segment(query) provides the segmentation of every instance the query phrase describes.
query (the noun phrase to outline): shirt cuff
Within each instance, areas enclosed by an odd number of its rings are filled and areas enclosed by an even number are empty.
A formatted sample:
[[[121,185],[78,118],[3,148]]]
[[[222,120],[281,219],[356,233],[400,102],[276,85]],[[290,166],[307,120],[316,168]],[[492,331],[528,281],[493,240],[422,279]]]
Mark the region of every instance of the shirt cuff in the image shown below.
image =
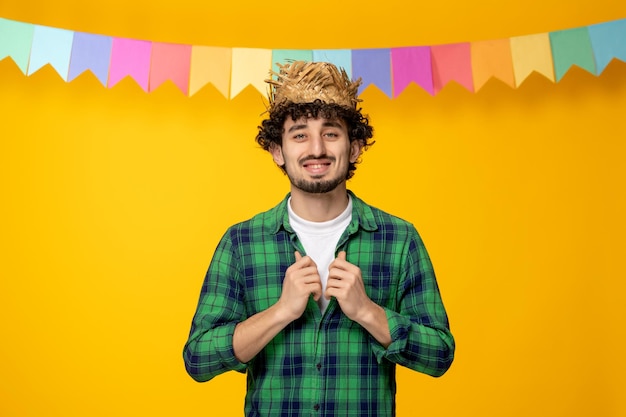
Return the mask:
[[[241,362],[235,357],[233,346],[233,337],[236,323],[228,324],[215,328],[212,336],[214,344],[217,348],[216,351],[222,364],[225,368],[234,370],[240,372],[245,372],[247,368],[247,364]]]
[[[388,323],[391,339],[391,343],[387,348],[383,347],[372,335],[372,349],[379,365],[385,357],[396,355],[404,350],[407,344],[410,325],[411,325],[411,321],[407,318],[387,308],[383,307],[385,311]]]

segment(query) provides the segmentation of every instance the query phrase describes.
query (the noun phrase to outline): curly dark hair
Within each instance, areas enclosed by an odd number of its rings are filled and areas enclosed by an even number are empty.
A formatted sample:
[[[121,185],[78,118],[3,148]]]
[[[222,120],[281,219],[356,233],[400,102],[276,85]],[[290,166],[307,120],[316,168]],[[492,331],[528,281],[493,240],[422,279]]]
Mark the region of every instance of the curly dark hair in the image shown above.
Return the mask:
[[[262,125],[258,127],[259,132],[256,137],[256,142],[265,150],[269,150],[273,143],[282,147],[282,136],[284,132],[284,123],[287,117],[291,117],[295,121],[303,117],[309,118],[342,119],[346,123],[350,141],[357,140],[361,142],[362,149],[367,150],[373,143],[373,127],[369,125],[369,118],[362,114],[360,108],[354,109],[331,103],[326,103],[320,100],[309,103],[295,103],[289,102],[276,106],[269,111],[269,118],[262,121]],[[356,165],[360,160],[349,164],[347,179],[353,177]],[[285,172],[284,166],[279,167]]]

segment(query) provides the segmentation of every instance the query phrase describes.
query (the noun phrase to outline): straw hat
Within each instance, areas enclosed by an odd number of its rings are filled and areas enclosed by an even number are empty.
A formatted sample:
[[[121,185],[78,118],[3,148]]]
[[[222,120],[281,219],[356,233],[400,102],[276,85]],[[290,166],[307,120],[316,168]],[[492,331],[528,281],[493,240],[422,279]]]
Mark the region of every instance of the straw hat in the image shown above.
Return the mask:
[[[319,99],[326,103],[332,103],[351,108],[356,108],[357,103],[361,101],[356,95],[361,82],[361,78],[351,81],[343,68],[339,69],[333,64],[325,62],[316,62],[295,61],[285,64],[278,63],[279,72],[270,71],[270,76],[277,78],[265,80],[269,85],[268,97],[271,111],[279,105],[287,102],[300,103],[308,103]]]

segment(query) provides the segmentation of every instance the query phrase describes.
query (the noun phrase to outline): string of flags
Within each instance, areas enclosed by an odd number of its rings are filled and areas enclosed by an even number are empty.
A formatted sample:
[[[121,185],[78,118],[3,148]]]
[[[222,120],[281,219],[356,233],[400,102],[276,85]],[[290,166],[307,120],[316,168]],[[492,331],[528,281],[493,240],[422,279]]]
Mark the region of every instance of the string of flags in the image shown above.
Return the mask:
[[[617,20],[570,29],[493,40],[434,45],[367,49],[343,49],[297,50],[218,47],[157,42],[86,33],[0,18],[0,60],[10,57],[24,74],[30,76],[49,63],[64,81],[69,82],[88,70],[107,88],[113,87],[126,77],[131,77],[145,92],[151,92],[167,81],[174,83],[184,95],[191,96],[210,83],[227,98],[234,98],[250,84],[265,95],[269,68],[277,69],[276,63],[292,60],[328,61],[344,68],[353,79],[361,77],[363,81],[359,92],[373,84],[391,98],[398,96],[412,82],[434,96],[450,82],[456,82],[471,92],[477,92],[492,78],[496,78],[515,89],[534,71],[554,82],[559,82],[574,65],[599,76],[614,58],[626,63],[626,19]]]

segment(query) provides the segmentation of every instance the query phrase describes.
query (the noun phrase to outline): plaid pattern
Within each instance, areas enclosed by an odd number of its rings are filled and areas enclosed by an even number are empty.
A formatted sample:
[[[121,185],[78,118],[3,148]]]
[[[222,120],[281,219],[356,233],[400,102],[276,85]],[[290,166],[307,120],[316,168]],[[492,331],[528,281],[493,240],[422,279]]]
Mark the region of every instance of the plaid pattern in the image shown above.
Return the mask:
[[[183,353],[187,371],[196,381],[206,381],[228,370],[247,372],[246,416],[395,416],[395,368],[397,364],[434,376],[441,376],[452,364],[455,346],[430,260],[420,237],[412,225],[368,205],[352,194],[353,201],[352,219],[337,246],[337,251],[346,250],[348,261],[360,267],[368,296],[386,311],[392,339],[391,345],[386,349],[361,327],[343,314],[336,300],[332,298],[324,316],[312,297],[302,317],[289,324],[248,364],[239,363],[233,354],[232,337],[236,324],[276,303],[280,296],[286,269],[295,262],[294,249],[304,253],[302,246],[288,222],[287,198],[274,208],[230,228],[220,241],[206,275],[189,337]]]

